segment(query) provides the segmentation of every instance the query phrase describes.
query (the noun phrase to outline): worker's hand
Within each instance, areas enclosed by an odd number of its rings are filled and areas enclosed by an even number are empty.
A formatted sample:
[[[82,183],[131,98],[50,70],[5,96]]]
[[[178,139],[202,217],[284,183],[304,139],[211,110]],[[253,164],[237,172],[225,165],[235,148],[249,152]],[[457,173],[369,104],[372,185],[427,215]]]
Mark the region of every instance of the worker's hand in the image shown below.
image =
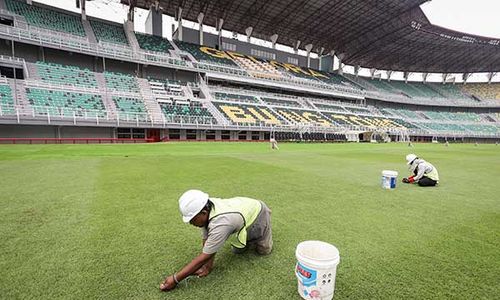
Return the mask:
[[[162,284],[160,284],[160,289],[163,291],[169,291],[175,288],[177,284],[176,284],[174,279],[172,274],[172,276],[168,276]]]
[[[205,264],[197,270],[194,274],[195,275],[199,277],[203,277],[208,275],[211,271],[211,267],[207,266],[207,264]]]
[[[404,183],[409,183],[411,182],[407,179],[409,178],[403,178],[402,181]]]

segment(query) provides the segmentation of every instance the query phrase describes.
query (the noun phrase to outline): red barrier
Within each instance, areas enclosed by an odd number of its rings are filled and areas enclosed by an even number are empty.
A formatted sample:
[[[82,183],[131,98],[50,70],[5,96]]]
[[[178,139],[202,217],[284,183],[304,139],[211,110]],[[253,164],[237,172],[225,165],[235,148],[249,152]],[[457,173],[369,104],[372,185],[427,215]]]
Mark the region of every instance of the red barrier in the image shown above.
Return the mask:
[[[109,143],[113,144],[118,143],[147,143],[154,142],[154,139],[136,139],[114,138],[0,138],[0,143],[7,144],[7,143],[16,144],[98,144]]]

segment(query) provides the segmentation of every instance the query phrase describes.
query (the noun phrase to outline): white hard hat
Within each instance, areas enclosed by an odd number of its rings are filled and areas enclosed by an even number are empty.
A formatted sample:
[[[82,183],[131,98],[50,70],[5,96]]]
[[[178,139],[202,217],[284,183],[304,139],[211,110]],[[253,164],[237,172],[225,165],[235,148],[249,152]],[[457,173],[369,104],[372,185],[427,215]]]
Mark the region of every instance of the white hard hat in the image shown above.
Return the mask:
[[[189,223],[194,216],[195,216],[204,208],[208,201],[209,195],[199,190],[188,190],[180,197],[179,202],[179,208],[182,215],[182,218],[185,223]]]
[[[409,165],[418,157],[414,154],[408,154],[406,157],[407,164]]]

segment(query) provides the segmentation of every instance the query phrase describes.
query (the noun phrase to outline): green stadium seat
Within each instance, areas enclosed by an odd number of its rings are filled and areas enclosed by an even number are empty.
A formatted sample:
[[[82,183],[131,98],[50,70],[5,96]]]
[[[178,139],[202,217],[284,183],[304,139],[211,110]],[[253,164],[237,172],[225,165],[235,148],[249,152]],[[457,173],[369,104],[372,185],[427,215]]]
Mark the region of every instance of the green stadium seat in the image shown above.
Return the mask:
[[[119,24],[115,25],[95,20],[89,20],[97,40],[100,41],[124,45],[128,45],[128,41],[124,30],[122,25]]]
[[[13,114],[15,113],[13,96],[12,95],[12,91],[9,85],[0,84],[0,105],[1,111],[0,115],[4,115]]]
[[[161,110],[168,121],[179,123],[183,122],[186,123],[211,124],[215,124],[217,123],[215,119],[211,113],[204,107],[200,104],[191,103],[189,104],[177,104],[160,103]]]
[[[174,41],[181,51],[182,50],[192,54],[195,59],[200,62],[206,62],[214,64],[218,64],[225,65],[233,67],[239,67],[232,59],[213,56],[200,50],[202,46],[190,43],[179,41]]]
[[[38,27],[51,30],[63,32],[83,37],[86,36],[84,28],[82,23],[80,17],[63,13],[57,11],[36,6],[37,5],[29,5],[23,2],[12,0],[6,0],[7,9],[12,12],[24,16],[27,22],[31,26]]]
[[[147,111],[144,103],[142,99],[126,97],[113,96],[112,99],[117,109],[118,114],[120,119],[125,120],[134,120],[147,121],[148,117]]]
[[[136,37],[140,47],[146,50],[160,52],[164,53],[168,53],[169,51],[174,49],[170,42],[167,39],[157,36],[135,32]]]
[[[81,69],[75,66],[68,66],[59,64],[42,62],[41,60],[36,63],[37,71],[39,76],[42,80],[54,83],[66,85],[70,85],[90,87],[97,87],[97,82],[93,72],[87,69]]]
[[[76,116],[97,117],[95,116],[104,117],[106,114],[106,110],[100,95],[54,90],[27,88],[26,91],[29,103],[33,106],[34,110],[37,115],[45,115],[48,113],[52,116],[59,116],[72,117],[74,111]]]
[[[135,77],[127,74],[112,72],[104,72],[104,76],[106,81],[106,85],[108,89],[110,89],[127,92],[138,93],[140,92],[140,87],[139,89],[138,83]]]
[[[259,102],[257,98],[253,96],[245,95],[241,95],[232,93],[216,92],[213,94],[216,100],[229,101],[241,102],[250,103],[257,103]]]

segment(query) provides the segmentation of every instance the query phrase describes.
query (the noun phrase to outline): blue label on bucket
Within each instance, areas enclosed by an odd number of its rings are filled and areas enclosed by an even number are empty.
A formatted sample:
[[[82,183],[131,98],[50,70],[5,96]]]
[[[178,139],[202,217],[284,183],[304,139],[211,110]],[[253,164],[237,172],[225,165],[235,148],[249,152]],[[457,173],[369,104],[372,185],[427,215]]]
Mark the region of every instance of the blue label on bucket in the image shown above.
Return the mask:
[[[396,186],[396,179],[395,177],[391,177],[390,180],[390,185],[391,189],[395,188]]]
[[[317,271],[303,266],[299,261],[296,266],[296,272],[298,276],[301,280],[303,285],[306,287],[316,285]]]

